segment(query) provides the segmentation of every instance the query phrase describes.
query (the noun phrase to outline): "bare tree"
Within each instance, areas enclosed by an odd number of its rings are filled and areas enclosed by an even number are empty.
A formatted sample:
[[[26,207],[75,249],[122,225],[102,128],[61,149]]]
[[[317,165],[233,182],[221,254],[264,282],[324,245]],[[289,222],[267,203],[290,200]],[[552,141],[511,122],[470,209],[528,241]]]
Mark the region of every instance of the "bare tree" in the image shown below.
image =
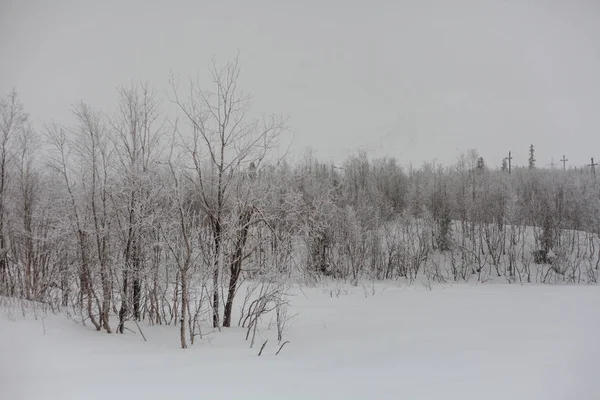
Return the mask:
[[[227,327],[231,325],[231,306],[239,275],[239,260],[245,246],[244,232],[252,217],[251,195],[242,199],[235,195],[236,186],[241,174],[253,164],[255,168],[260,168],[260,164],[276,144],[280,134],[285,127],[285,120],[278,116],[265,117],[258,119],[249,117],[251,97],[242,92],[238,86],[241,67],[238,56],[220,68],[213,59],[210,69],[213,86],[212,90],[204,90],[198,80],[190,82],[187,98],[182,98],[175,78],[171,82],[174,101],[192,132],[189,138],[180,132],[184,150],[191,161],[196,175],[190,178],[196,186],[200,204],[209,221],[212,233],[213,249],[213,327],[220,326],[219,309],[220,299],[219,288],[220,276],[224,260],[228,259],[224,253],[227,241],[232,240],[236,242],[232,251],[235,255],[229,258],[229,289],[224,314],[223,325]],[[229,219],[238,221],[227,231],[224,222]],[[236,206],[232,204],[234,197],[245,204]],[[231,212],[239,212],[238,218],[231,218]]]
[[[113,139],[118,155],[122,190],[115,198],[118,223],[121,233],[124,263],[122,274],[121,307],[119,313],[119,331],[123,334],[124,322],[131,311],[135,320],[141,320],[142,281],[142,272],[144,261],[144,250],[143,235],[154,237],[157,231],[148,224],[153,214],[150,201],[152,184],[150,176],[160,156],[160,142],[164,132],[164,120],[159,109],[160,105],[155,99],[155,94],[147,82],[118,88],[119,104],[117,115],[112,121]],[[156,298],[156,292],[151,296]],[[152,288],[156,291],[156,285]],[[131,310],[128,304],[132,304]]]
[[[70,222],[78,241],[79,253],[80,306],[85,302],[88,317],[97,330],[105,329],[109,334],[111,330],[109,323],[110,301],[112,294],[112,286],[109,250],[110,241],[109,236],[110,223],[109,219],[108,198],[109,170],[111,153],[105,123],[100,113],[93,110],[84,103],[79,103],[74,110],[78,125],[69,131],[65,128],[55,124],[48,126],[47,132],[55,151],[55,156],[51,165],[62,176],[70,204]],[[102,291],[100,296],[95,289],[96,264],[98,266]],[[73,162],[78,162],[74,167]]]
[[[8,244],[6,228],[7,206],[7,196],[9,181],[9,165],[14,156],[15,142],[20,135],[23,135],[28,128],[28,116],[18,98],[17,92],[13,89],[6,97],[0,100],[0,293],[14,295],[14,284],[13,279],[10,275],[8,263]]]
[[[180,340],[182,348],[187,348],[186,330],[190,316],[188,307],[189,295],[189,289],[188,284],[190,271],[192,266],[193,248],[193,230],[195,218],[190,202],[185,200],[185,188],[183,185],[183,175],[179,169],[170,160],[169,165],[172,176],[173,189],[171,192],[171,199],[174,206],[174,214],[172,220],[173,223],[171,232],[167,232],[163,235],[167,240],[168,246],[178,268],[180,287]]]
[[[48,273],[46,262],[48,258],[39,253],[43,233],[37,229],[38,221],[44,218],[36,215],[41,198],[41,182],[42,175],[39,167],[35,162],[39,141],[32,129],[26,129],[18,139],[17,143],[16,164],[16,195],[15,209],[16,217],[21,221],[20,228],[14,229],[16,236],[12,247],[15,253],[15,260],[24,267],[24,282],[23,293],[25,298],[40,300],[39,293],[41,281],[46,279],[42,276]]]

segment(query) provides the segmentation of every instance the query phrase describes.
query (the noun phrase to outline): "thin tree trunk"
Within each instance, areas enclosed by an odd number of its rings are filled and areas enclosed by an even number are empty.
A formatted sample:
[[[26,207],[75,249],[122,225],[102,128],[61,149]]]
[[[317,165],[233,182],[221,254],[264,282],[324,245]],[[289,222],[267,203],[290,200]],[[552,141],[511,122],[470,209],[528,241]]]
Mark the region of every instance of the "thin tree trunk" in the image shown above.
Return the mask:
[[[119,324],[117,329],[119,333],[124,334],[124,327],[125,321],[128,311],[127,303],[128,301],[128,290],[129,282],[128,284],[129,276],[127,266],[124,267],[123,274],[123,287],[122,294],[121,305],[119,313]]]
[[[187,348],[186,333],[186,320],[188,303],[187,288],[187,274],[186,270],[180,270],[181,282],[181,305],[180,328],[180,338],[182,350]]]
[[[141,259],[140,255],[139,242],[135,240],[132,247],[133,255],[132,253],[133,276],[132,289],[133,293],[133,311],[134,319],[138,321],[140,320],[140,311],[141,295],[142,287],[140,274],[141,272]]]
[[[228,294],[225,306],[223,325],[225,327],[231,327],[231,318],[233,302],[236,292],[238,281],[240,276],[244,250],[247,240],[250,223],[253,213],[253,209],[247,209],[240,217],[241,229],[236,246],[234,256],[231,261],[230,270],[230,277],[228,290]]]
[[[213,327],[218,329],[219,325],[219,303],[220,305],[219,297],[219,263],[221,244],[221,226],[218,221],[215,225],[215,236],[214,240],[215,248],[215,256],[213,276]]]

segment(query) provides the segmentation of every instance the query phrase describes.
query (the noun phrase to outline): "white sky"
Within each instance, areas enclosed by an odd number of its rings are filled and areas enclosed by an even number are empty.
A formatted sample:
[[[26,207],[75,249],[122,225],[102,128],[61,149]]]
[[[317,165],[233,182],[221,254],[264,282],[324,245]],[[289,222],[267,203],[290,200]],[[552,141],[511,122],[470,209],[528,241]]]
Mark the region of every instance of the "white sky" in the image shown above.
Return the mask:
[[[116,86],[147,78],[161,91],[166,89],[170,70],[184,77],[205,72],[211,56],[226,62],[240,49],[243,89],[254,94],[255,111],[290,113],[296,155],[311,145],[321,158],[337,161],[360,148],[367,149],[372,156],[389,155],[417,165],[434,158],[445,164],[453,163],[460,152],[476,147],[490,165],[497,165],[511,149],[517,164],[526,164],[528,144],[535,144],[539,166],[566,155],[572,164],[589,163],[589,157],[600,158],[600,0],[499,0],[295,1],[116,1],[0,0],[0,95],[15,87],[35,121],[69,121],[71,104],[81,99],[108,112],[115,106]]]

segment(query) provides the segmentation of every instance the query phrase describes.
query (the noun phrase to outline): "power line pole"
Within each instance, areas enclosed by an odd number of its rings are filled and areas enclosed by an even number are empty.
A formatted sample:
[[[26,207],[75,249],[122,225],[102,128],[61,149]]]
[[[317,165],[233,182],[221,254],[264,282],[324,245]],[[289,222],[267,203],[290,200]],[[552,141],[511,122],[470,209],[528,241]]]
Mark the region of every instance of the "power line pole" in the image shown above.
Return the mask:
[[[591,167],[591,171],[594,178],[595,179],[596,177],[595,166],[599,165],[597,164],[599,163],[594,163],[594,159],[592,156],[591,160],[591,164],[587,165],[590,167]]]
[[[511,161],[513,158],[510,151],[509,152],[509,156],[507,157],[508,163],[508,170],[510,176],[511,173]]]
[[[568,160],[564,154],[561,160],[560,160],[563,164],[563,170],[566,170],[566,163]]]

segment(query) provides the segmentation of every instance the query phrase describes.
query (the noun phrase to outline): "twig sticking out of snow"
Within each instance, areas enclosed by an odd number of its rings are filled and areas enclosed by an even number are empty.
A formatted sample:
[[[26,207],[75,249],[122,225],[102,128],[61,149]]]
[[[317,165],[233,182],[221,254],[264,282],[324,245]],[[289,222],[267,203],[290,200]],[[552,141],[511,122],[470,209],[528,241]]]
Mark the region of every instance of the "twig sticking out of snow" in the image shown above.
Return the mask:
[[[140,333],[141,333],[141,335],[145,342],[147,342],[147,340],[140,326],[137,321],[138,320],[134,320]]]
[[[266,344],[267,344],[268,340],[265,340],[265,341],[261,347],[259,352],[258,355],[259,356],[261,356],[262,353],[264,348],[265,348]]]
[[[285,341],[280,347],[278,351],[277,351],[275,355],[278,355],[283,348],[286,344],[290,343],[289,341]]]

